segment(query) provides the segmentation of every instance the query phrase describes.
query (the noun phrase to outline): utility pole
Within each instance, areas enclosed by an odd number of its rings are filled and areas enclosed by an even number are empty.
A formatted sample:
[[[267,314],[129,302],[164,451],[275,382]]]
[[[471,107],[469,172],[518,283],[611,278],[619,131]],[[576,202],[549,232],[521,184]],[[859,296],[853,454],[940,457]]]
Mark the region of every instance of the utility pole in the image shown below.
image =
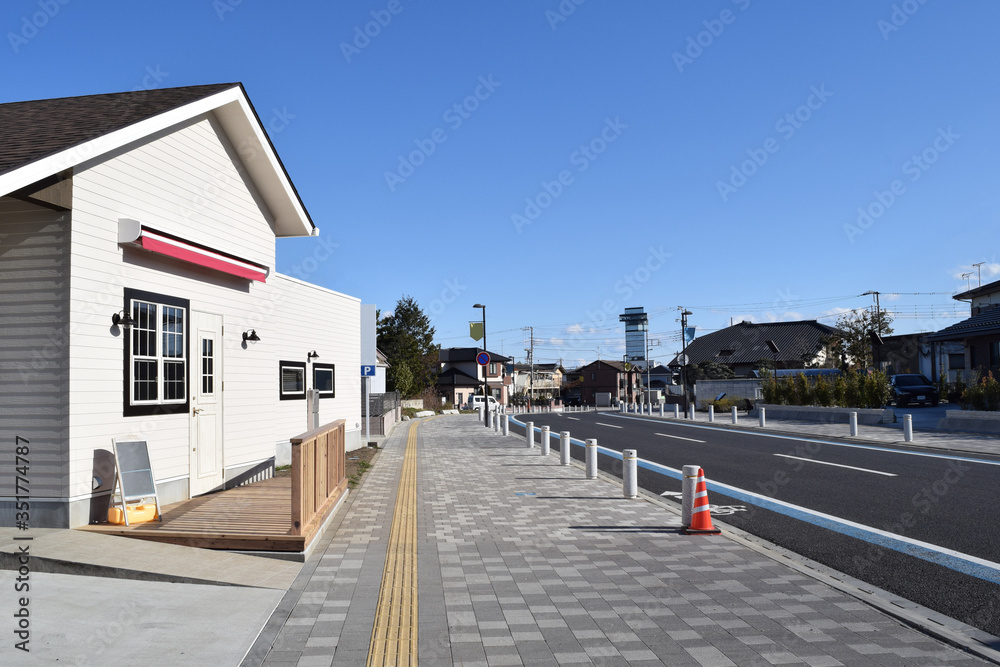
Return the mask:
[[[529,377],[529,390],[528,405],[529,413],[533,400],[533,385],[534,375],[533,346],[534,342],[532,326],[522,327],[522,330],[529,330],[529,348],[525,348],[528,355],[530,376]]]
[[[882,327],[879,300],[879,291],[867,291],[861,295],[874,295],[876,307],[876,311],[873,330],[876,335],[873,339],[873,344],[876,370],[880,370],[880,350],[881,342],[876,342],[881,340]]]

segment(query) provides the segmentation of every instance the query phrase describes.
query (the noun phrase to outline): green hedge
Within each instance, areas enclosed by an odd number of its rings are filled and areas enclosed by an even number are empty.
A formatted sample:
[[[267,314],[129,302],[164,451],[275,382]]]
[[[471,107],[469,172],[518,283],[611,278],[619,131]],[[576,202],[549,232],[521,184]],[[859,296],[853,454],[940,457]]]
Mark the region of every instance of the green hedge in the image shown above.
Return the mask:
[[[802,373],[792,377],[777,378],[768,371],[763,371],[762,388],[764,403],[778,405],[813,406],[855,408],[882,408],[890,402],[891,394],[888,378],[884,373],[876,371],[872,373],[850,372],[840,374],[831,381],[825,376],[817,376],[813,379],[808,378]]]

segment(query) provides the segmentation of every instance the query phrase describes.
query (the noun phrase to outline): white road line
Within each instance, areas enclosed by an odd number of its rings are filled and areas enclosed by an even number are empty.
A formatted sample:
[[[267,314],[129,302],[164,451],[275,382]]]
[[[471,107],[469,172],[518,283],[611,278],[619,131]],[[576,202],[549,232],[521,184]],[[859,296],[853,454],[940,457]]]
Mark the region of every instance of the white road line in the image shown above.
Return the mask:
[[[567,417],[567,419],[578,421],[579,421],[579,418],[571,417]]]
[[[705,441],[696,439],[667,434],[661,433],[655,433],[655,435],[665,437],[694,442],[699,443],[705,443]]]
[[[880,475],[893,477],[898,476],[897,474],[878,471],[857,467],[812,459],[781,454],[773,454],[779,457],[793,459],[820,464],[843,468]]]
[[[614,425],[598,422],[595,424],[599,425],[613,428],[620,429],[624,427],[618,425]]]

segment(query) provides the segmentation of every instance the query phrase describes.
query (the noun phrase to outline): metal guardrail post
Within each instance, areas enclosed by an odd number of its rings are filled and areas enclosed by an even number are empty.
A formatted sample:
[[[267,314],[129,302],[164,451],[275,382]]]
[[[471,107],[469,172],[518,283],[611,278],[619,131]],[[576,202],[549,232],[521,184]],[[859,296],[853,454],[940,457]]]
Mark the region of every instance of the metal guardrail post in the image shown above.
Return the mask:
[[[586,452],[585,463],[586,479],[596,479],[598,467],[597,464],[597,439],[587,439],[586,442],[585,452]]]
[[[623,496],[626,498],[636,498],[638,494],[637,489],[637,450],[631,449],[627,449],[622,451],[623,459]]]
[[[681,523],[684,528],[690,527],[694,503],[694,497],[700,466],[694,465],[684,465],[682,469],[682,508]]]

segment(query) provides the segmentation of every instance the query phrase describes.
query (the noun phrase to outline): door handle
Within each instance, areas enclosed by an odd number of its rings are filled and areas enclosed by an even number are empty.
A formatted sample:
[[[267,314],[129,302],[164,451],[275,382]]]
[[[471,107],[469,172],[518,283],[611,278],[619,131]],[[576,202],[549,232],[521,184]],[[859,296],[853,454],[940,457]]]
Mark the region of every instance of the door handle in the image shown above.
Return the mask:
[[[203,409],[197,408],[193,408],[192,413],[192,415],[196,415],[204,411]]]

